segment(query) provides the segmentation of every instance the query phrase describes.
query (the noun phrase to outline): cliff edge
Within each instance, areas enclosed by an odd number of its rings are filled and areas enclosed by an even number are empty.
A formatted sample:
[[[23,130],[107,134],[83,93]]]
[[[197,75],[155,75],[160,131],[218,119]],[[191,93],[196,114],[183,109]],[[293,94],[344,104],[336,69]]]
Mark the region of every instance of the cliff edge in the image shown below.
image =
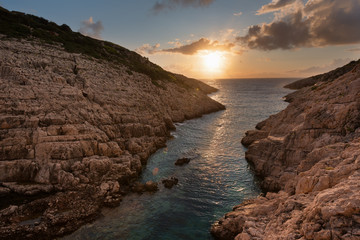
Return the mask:
[[[199,81],[165,71],[158,66],[137,54],[114,44],[89,38],[73,32],[65,25],[59,26],[44,19],[0,8],[0,84],[0,239],[49,239],[69,233],[99,216],[101,207],[118,205],[122,197],[131,190],[149,156],[165,144],[170,135],[170,131],[175,129],[173,123],[200,116],[204,114],[224,109],[223,105],[209,98],[207,94],[217,90]]]
[[[329,72],[322,74],[321,74],[307,78],[296,81],[285,86],[284,85],[285,88],[294,89],[300,89],[304,87],[312,86],[316,84],[321,82],[332,81],[350,71],[357,65],[360,63],[360,59],[356,61],[351,61],[351,62],[341,67],[335,69]]]
[[[249,149],[246,153],[246,158],[252,166],[255,174],[262,180],[260,184],[266,194],[255,199],[249,200],[237,206],[233,210],[212,226],[211,232],[218,239],[312,239],[319,240],[342,239],[360,239],[360,63],[353,68],[335,79],[328,81],[320,81],[315,86],[305,87],[288,95],[287,99],[290,103],[285,110],[258,124],[255,130],[248,131],[242,142]]]

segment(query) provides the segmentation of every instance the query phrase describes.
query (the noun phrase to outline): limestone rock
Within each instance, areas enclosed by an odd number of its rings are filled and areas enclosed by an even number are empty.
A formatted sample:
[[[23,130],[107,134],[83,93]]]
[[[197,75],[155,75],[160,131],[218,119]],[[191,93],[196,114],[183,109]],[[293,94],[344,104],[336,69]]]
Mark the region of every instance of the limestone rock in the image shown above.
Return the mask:
[[[5,211],[0,217],[0,236],[9,239],[13,236],[25,239],[50,239],[73,231],[82,224],[95,218],[101,205],[116,206],[120,202],[123,195],[130,191],[131,186],[138,177],[149,156],[164,145],[174,127],[174,122],[179,121],[224,109],[223,105],[213,100],[206,95],[216,89],[196,80],[175,74],[177,81],[159,80],[161,87],[155,85],[150,77],[130,70],[124,65],[92,58],[84,55],[66,52],[61,45],[51,45],[35,40],[13,40],[0,35],[0,196],[5,199],[12,194],[18,194],[24,197],[31,195],[31,199],[42,198],[19,206],[18,211]],[[26,219],[34,215],[41,216],[29,225],[15,219]],[[154,191],[158,186],[154,183],[145,184],[146,191]],[[51,195],[42,199],[45,193]],[[85,201],[89,201],[89,205],[85,206]],[[68,204],[71,199],[74,203]],[[70,196],[69,200],[64,196]]]
[[[267,192],[266,197],[260,197],[243,203],[235,208],[212,226],[211,233],[218,239],[330,239],[360,239],[359,231],[353,231],[360,228],[360,184],[360,66],[357,62],[356,67],[341,76],[330,80],[323,79],[314,87],[307,87],[290,94],[287,98],[290,103],[284,111],[270,117],[266,120],[257,125],[257,130],[248,131],[242,142],[249,147],[246,156],[247,160],[252,163],[255,174],[262,178],[261,187]]]

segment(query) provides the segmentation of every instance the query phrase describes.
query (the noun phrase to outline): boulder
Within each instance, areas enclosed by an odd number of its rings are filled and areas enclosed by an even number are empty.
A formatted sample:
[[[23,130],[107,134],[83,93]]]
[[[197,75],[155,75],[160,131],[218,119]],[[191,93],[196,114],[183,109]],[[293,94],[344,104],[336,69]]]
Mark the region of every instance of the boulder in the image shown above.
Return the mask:
[[[154,192],[158,190],[158,184],[156,182],[148,181],[145,183],[145,190],[148,192]]]
[[[181,158],[177,160],[176,159],[175,165],[178,166],[182,166],[189,163],[191,159],[189,158],[184,157],[186,158]]]
[[[171,189],[174,185],[177,185],[178,181],[178,179],[174,177],[170,177],[172,178],[164,179],[162,180],[162,184],[163,184],[165,188]]]

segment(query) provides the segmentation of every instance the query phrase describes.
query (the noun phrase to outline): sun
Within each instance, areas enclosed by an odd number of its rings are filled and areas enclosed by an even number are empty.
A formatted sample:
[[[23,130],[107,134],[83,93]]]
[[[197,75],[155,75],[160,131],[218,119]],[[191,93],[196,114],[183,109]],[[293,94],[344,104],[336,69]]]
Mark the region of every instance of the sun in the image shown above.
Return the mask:
[[[213,52],[204,56],[204,65],[209,69],[218,69],[220,67],[221,63],[221,56],[219,52]]]
[[[212,52],[206,53],[202,56],[204,69],[204,72],[211,73],[220,73],[222,70],[224,62],[224,58],[223,53],[215,51],[217,52]]]

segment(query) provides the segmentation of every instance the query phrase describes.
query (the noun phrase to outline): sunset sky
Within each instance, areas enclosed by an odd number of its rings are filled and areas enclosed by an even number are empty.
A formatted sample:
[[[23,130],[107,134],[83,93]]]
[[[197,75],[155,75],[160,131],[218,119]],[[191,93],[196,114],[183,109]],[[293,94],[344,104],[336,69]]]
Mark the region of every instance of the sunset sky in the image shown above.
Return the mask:
[[[39,16],[60,24],[67,24],[75,31],[97,38],[113,42],[137,52],[170,71],[201,79],[214,78],[280,77],[304,77],[328,71],[360,58],[360,0],[190,0],[38,0],[0,0],[0,5],[5,8]]]

